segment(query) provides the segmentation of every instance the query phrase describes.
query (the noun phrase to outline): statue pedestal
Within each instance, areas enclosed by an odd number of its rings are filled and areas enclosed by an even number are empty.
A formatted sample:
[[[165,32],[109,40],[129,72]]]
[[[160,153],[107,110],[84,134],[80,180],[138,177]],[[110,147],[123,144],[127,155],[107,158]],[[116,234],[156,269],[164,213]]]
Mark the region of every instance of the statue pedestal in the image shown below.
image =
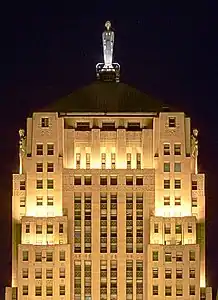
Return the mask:
[[[96,71],[97,79],[106,82],[119,82],[120,76],[120,66],[118,63],[114,63],[110,66],[106,66],[102,63],[98,63],[96,66]]]

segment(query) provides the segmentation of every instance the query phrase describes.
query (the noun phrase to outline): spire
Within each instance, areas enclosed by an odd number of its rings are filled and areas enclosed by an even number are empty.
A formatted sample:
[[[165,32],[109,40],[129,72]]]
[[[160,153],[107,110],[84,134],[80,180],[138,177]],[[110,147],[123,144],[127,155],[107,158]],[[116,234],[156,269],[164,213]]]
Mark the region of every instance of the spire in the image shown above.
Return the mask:
[[[120,65],[117,63],[113,63],[113,57],[114,39],[115,35],[113,30],[111,28],[111,23],[112,22],[108,21],[105,24],[105,29],[103,33],[102,34],[102,39],[103,51],[104,63],[98,63],[96,66],[96,71],[97,79],[110,82],[113,81],[119,82],[120,72]]]

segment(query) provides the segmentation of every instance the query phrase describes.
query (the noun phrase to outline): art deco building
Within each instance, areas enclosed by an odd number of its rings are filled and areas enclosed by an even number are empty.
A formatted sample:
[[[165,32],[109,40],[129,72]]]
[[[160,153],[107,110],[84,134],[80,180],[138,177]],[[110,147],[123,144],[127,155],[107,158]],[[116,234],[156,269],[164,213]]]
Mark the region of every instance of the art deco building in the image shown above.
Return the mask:
[[[27,120],[26,133],[20,129],[20,169],[18,174],[13,174],[12,265],[12,288],[6,288],[6,299],[103,300],[120,300],[203,299],[212,300],[211,289],[206,287],[205,266],[205,175],[198,173],[198,131],[191,129],[191,120],[183,113],[164,108],[161,104],[133,88],[119,82],[120,66],[112,62],[114,35],[110,28],[110,24],[106,22],[106,29],[103,34],[104,56],[104,63],[96,66],[98,81],[62,99],[50,107],[34,113]]]

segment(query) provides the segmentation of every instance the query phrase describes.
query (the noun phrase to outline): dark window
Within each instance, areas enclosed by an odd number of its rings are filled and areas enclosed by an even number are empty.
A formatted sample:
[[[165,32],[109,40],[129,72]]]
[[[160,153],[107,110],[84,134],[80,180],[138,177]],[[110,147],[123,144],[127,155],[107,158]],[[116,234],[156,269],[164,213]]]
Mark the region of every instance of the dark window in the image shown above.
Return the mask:
[[[164,155],[170,155],[170,144],[166,143],[165,145],[164,143]]]
[[[37,163],[36,166],[36,172],[43,172],[43,163]]]
[[[174,117],[169,117],[168,121],[169,123],[169,127],[174,128],[176,127],[176,118]]]
[[[74,185],[81,185],[81,176],[75,176],[74,179]]]
[[[111,176],[110,179],[110,185],[117,185],[117,176]]]
[[[59,233],[62,233],[60,234],[64,233],[64,226],[61,222],[59,225]]]
[[[84,184],[87,185],[92,185],[92,177],[90,176],[85,176],[84,179]]]
[[[36,147],[36,155],[43,155],[43,144],[37,144]]]
[[[128,125],[127,130],[132,131],[140,131],[141,130],[140,127],[140,123],[138,122],[128,122]]]
[[[106,131],[111,131],[116,130],[115,126],[115,122],[104,122],[103,121],[101,130]]]
[[[133,185],[133,176],[126,176],[126,185]]]
[[[54,144],[47,144],[47,155],[54,155]]]
[[[170,180],[164,180],[164,189],[170,189]]]
[[[49,127],[49,118],[42,118],[41,121],[41,127]]]
[[[47,189],[54,189],[54,183],[53,179],[47,179]]]
[[[90,129],[90,123],[88,122],[77,122],[76,125],[76,130],[81,131],[89,131]]]
[[[143,177],[136,177],[136,185],[143,185]]]
[[[25,181],[23,180],[21,181],[20,182],[20,190],[25,190],[26,188]]]
[[[100,185],[107,185],[107,176],[101,176],[100,179]]]
[[[47,172],[54,172],[54,164],[52,163],[47,163]]]

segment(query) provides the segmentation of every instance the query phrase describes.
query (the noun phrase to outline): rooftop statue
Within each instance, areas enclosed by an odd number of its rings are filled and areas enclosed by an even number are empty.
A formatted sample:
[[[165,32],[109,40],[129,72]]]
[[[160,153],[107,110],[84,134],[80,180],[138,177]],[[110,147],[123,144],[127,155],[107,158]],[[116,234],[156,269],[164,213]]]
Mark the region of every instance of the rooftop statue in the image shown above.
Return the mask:
[[[103,47],[104,61],[104,67],[112,67],[113,52],[114,42],[114,33],[111,29],[111,22],[109,21],[108,20],[105,24],[106,29],[102,34]]]

